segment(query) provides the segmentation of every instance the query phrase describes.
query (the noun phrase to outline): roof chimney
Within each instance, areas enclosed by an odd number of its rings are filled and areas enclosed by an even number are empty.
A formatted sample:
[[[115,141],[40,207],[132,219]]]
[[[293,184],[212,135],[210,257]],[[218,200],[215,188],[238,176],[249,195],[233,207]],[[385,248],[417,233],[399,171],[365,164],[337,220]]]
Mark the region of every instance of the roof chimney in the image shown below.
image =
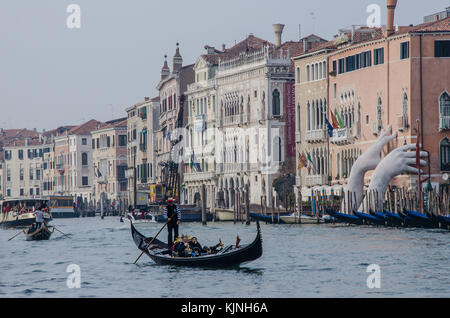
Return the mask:
[[[277,47],[281,46],[281,38],[283,29],[285,25],[283,24],[273,24],[273,28],[275,33],[275,44]]]
[[[149,101],[151,99],[148,97],[144,97],[144,101]]]
[[[308,51],[309,49],[309,43],[307,38],[303,38],[302,43],[303,41],[303,51],[304,53]]]
[[[225,51],[226,49],[226,45],[224,44],[222,44],[222,51]]]
[[[385,36],[387,37],[391,35],[395,32],[394,25],[394,21],[395,9],[398,1],[396,0],[386,0],[387,12],[387,20]]]

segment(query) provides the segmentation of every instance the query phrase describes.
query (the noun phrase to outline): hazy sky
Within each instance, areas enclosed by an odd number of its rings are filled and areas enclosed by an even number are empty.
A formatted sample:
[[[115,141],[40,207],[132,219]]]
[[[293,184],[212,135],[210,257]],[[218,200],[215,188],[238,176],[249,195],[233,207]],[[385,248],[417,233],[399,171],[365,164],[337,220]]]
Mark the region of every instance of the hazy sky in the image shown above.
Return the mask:
[[[329,1],[280,0],[276,1],[256,0],[166,0],[162,1],[138,0],[0,0],[0,128],[24,128],[51,129],[68,124],[78,124],[93,118],[103,121],[125,116],[125,108],[143,100],[144,96],[153,97],[157,95],[156,86],[159,80],[164,53],[168,55],[170,68],[176,42],[180,41],[180,49],[185,65],[194,63],[197,57],[205,52],[204,45],[208,44],[220,48],[223,43],[230,47],[251,33],[274,43],[273,23],[282,23],[286,25],[283,34],[283,40],[298,40],[300,23],[302,37],[313,33],[330,40],[339,28],[349,28],[352,24],[364,25],[369,15],[365,10],[369,4],[381,5],[381,23],[385,25],[386,13],[384,0],[351,0]],[[450,4],[450,0],[399,0],[394,23],[402,25],[423,23],[423,16],[444,10]],[[78,4],[81,8],[81,29],[69,29],[65,23],[69,15],[66,11],[68,4]]]

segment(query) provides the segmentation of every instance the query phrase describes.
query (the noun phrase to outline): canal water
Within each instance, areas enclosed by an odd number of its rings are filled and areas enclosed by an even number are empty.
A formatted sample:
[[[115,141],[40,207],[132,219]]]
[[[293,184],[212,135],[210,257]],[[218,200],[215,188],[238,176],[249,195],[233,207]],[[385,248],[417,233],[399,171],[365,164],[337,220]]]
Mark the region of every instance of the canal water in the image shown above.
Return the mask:
[[[144,254],[135,266],[134,261],[140,253],[133,243],[128,223],[120,223],[118,217],[94,218],[56,219],[52,222],[63,232],[72,234],[70,239],[55,231],[49,241],[26,242],[23,234],[8,242],[17,230],[0,230],[0,297],[221,297],[281,297],[285,298],[298,297],[450,297],[450,232],[444,230],[379,228],[367,226],[329,225],[279,225],[261,224],[263,241],[263,254],[260,259],[233,269],[194,269],[156,265]],[[256,226],[254,222],[249,225],[224,222],[210,222],[207,226],[197,223],[182,223],[179,232],[197,236],[201,244],[212,245],[217,243],[220,237],[225,244],[233,244],[238,233],[242,244],[252,241],[256,233]],[[366,270],[370,264],[378,264],[380,271],[380,288],[368,288],[367,281],[370,274]],[[71,273],[66,270],[70,264],[79,265],[81,288],[68,288],[67,281]],[[163,224],[144,224],[138,226],[139,230],[149,236],[154,236]],[[162,231],[159,238],[166,240],[167,230]]]

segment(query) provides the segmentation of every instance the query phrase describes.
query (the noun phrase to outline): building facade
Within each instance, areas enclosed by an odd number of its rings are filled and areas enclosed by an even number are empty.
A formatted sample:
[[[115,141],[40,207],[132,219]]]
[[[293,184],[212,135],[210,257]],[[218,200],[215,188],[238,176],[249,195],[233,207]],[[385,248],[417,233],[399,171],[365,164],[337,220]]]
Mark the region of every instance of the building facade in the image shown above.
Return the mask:
[[[102,199],[104,206],[120,209],[128,206],[128,194],[126,172],[128,167],[127,160],[127,119],[123,120],[113,124],[106,124],[101,126],[98,130],[92,131],[93,165],[94,172],[93,185],[95,193],[93,198],[96,206]]]

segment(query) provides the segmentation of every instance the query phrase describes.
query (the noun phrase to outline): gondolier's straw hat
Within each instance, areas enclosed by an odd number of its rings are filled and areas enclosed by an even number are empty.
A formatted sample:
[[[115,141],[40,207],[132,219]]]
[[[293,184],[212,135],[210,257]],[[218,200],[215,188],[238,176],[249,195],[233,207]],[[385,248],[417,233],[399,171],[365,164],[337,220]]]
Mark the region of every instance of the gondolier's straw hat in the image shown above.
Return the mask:
[[[170,197],[165,201],[168,202],[174,202],[175,200],[171,197]]]

